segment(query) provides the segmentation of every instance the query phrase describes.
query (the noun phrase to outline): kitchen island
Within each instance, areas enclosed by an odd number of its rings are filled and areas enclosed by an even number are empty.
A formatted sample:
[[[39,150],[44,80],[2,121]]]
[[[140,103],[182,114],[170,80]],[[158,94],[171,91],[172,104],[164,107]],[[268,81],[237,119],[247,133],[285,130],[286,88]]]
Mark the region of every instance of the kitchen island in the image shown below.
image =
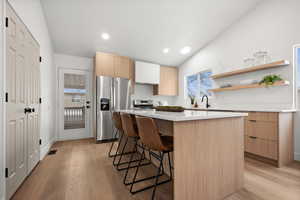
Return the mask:
[[[223,199],[239,190],[243,187],[244,153],[244,117],[248,115],[244,113],[197,111],[185,111],[181,113],[159,112],[153,110],[149,111],[124,110],[123,112],[134,115],[154,118],[159,129],[162,134],[174,136],[174,159],[173,163],[174,167],[174,200],[181,200],[185,199],[192,200],[197,200],[201,199],[210,200],[218,200]]]

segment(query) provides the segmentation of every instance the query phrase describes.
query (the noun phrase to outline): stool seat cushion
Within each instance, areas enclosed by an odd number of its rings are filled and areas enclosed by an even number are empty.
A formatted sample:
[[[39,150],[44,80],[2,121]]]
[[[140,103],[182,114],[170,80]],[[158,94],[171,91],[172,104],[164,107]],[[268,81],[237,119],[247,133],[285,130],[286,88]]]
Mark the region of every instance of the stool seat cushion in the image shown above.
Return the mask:
[[[173,136],[161,136],[161,140],[163,144],[164,148],[164,151],[173,151]]]

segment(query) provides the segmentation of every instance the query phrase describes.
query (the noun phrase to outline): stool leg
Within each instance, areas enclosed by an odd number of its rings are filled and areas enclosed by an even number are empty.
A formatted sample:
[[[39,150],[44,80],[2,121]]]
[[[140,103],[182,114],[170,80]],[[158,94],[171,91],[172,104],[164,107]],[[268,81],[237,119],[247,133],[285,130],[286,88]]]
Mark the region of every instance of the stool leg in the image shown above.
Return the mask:
[[[170,176],[170,180],[174,179],[173,178],[172,171],[171,161],[170,156],[170,152],[167,153],[168,155],[169,168]]]
[[[129,170],[131,167],[131,163],[133,162],[133,158],[134,154],[132,153],[130,157],[130,158],[127,169],[126,170],[126,171],[123,181],[124,184],[127,185],[126,181]],[[135,145],[136,151],[138,151],[137,148],[137,140],[135,140]]]
[[[123,156],[126,146],[128,142],[128,138],[127,136],[126,141],[123,147],[121,152],[120,157],[117,164],[116,165],[118,169],[118,165],[119,166]],[[114,164],[115,166],[115,163]]]
[[[163,169],[163,165],[164,153],[162,153],[160,163],[160,165],[157,172],[155,183],[152,194],[152,200],[154,200],[155,196],[156,188],[158,184],[159,176],[161,168]]]
[[[138,148],[137,142],[133,143],[136,145],[134,147],[135,151],[131,152],[124,153],[124,150],[126,146],[130,141],[129,142],[129,138],[128,137],[125,143],[121,153],[117,155],[120,155],[120,158],[118,164],[114,163],[114,166],[116,166],[118,171],[127,170],[129,168],[134,168],[138,166],[134,165],[136,166],[128,166],[129,162],[130,161],[121,162],[122,159],[124,155],[131,154],[131,156],[133,156],[132,154],[138,153],[138,151],[137,146]],[[141,164],[141,166],[150,165],[151,163],[152,162],[148,162]],[[145,152],[143,153],[142,154],[142,160],[146,160]],[[131,160],[131,163],[136,162],[137,162],[141,159],[136,159],[138,160]],[[124,167],[120,168],[121,165],[126,165],[127,163],[127,167]],[[140,148],[144,149],[143,147]],[[130,184],[129,182],[128,184]]]
[[[133,191],[132,188],[133,188],[133,184],[148,180],[155,179],[159,177],[165,175],[162,173],[160,173],[163,167],[160,165],[163,165],[163,158],[161,158],[161,154],[154,157],[160,161],[159,167],[157,168],[158,172],[159,173],[153,176],[144,178],[137,180],[136,179],[138,168],[136,169],[136,173],[132,182],[127,185],[131,185],[131,186],[130,190],[131,194],[135,194],[152,188],[157,186],[160,185],[167,183],[171,181],[171,179],[169,178],[166,180],[159,182],[157,180],[156,184],[153,184],[145,187],[138,190]],[[137,167],[141,167],[142,166],[141,164]]]
[[[162,170],[161,173],[164,174],[165,173],[164,166],[165,165],[162,165],[161,170]],[[163,157],[164,153],[160,152],[160,157]],[[162,162],[163,162],[163,161],[162,160]]]
[[[108,155],[110,157],[116,156],[117,152],[113,155],[111,154],[113,146],[114,146],[115,141],[113,141],[110,147],[110,149]],[[118,130],[116,129],[114,129],[114,134],[115,132],[114,137],[115,139],[118,133]]]
[[[132,193],[134,182],[135,184],[136,179],[139,169],[139,168],[141,165],[142,159],[143,161],[143,157],[141,154],[141,157],[138,163],[138,166],[137,166],[133,180],[131,184],[130,191]],[[144,154],[144,150],[145,151],[143,147],[143,151],[142,154]]]
[[[121,133],[121,137],[120,137],[116,152],[116,156],[114,156],[113,163],[114,167],[115,165],[115,161],[117,156],[121,154],[118,153],[120,148],[120,144],[122,141],[124,135],[125,134]]]

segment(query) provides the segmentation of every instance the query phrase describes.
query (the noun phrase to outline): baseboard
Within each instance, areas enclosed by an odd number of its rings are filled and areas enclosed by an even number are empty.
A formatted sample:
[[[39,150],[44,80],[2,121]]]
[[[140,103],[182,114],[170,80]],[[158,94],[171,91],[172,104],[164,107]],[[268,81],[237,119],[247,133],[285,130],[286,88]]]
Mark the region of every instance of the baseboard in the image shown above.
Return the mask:
[[[294,159],[298,161],[300,161],[300,153],[295,152],[294,155]]]
[[[62,137],[58,138],[57,142],[58,141],[62,141],[75,140],[86,139],[95,138],[92,136],[71,136],[73,135],[69,136],[65,138]]]
[[[49,142],[43,145],[42,146],[40,150],[40,160],[43,160],[45,156],[46,156],[54,142],[54,139],[51,139]]]

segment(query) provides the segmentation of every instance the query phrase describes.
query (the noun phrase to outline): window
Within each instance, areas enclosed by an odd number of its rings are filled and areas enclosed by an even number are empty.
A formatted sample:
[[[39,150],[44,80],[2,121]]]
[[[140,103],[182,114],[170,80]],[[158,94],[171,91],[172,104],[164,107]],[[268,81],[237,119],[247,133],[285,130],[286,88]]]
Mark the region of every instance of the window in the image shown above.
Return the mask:
[[[209,71],[205,71],[194,74],[186,77],[186,93],[187,97],[191,97],[192,96],[196,98],[201,98],[203,95],[212,96],[212,92],[208,91],[213,88],[213,81],[211,77],[212,73],[210,70]]]

